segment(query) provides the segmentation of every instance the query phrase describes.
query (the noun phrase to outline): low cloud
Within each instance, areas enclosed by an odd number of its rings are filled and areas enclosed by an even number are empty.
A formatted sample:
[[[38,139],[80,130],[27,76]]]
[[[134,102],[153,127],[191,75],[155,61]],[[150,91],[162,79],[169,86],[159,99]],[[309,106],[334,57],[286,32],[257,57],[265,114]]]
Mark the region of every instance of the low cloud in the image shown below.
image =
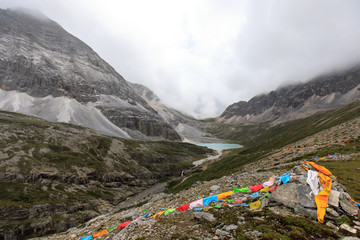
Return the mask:
[[[282,85],[308,80],[322,73],[342,69],[360,62],[360,2],[355,0],[322,0],[312,1],[308,0],[228,1],[203,0],[191,1],[141,1],[137,0],[133,1],[59,0],[48,1],[42,0],[3,0],[0,4],[0,8],[15,7],[25,7],[37,9],[60,24],[71,33],[85,42],[116,69],[128,81],[144,84],[155,92],[165,104],[198,117],[212,117],[220,115],[228,105],[241,100],[248,100],[255,95],[273,90]]]

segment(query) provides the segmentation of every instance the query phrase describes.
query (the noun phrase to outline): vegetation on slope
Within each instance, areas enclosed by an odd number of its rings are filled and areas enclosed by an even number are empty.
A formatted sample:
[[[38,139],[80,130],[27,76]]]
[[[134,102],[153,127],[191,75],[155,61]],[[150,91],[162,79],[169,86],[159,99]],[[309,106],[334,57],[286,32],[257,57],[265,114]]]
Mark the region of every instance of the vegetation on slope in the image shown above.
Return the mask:
[[[111,205],[122,201],[139,191],[162,180],[176,176],[183,170],[192,166],[192,162],[205,157],[213,151],[206,148],[179,142],[149,142],[129,140],[101,135],[89,129],[69,124],[44,121],[38,118],[10,112],[0,111],[0,192],[0,237],[27,234],[27,237],[52,233],[46,231],[60,231],[75,226],[80,222],[84,222],[109,209]],[[37,229],[31,226],[35,223],[39,223]]]
[[[238,140],[246,147],[234,150],[224,158],[210,166],[204,171],[193,175],[181,183],[168,190],[170,192],[177,192],[189,187],[198,180],[206,180],[206,181],[228,175],[236,171],[242,170],[245,165],[249,163],[255,162],[263,158],[273,150],[287,145],[294,142],[350,120],[360,117],[360,100],[345,106],[332,110],[318,113],[306,118],[287,122],[272,126],[267,125],[266,123],[258,125],[238,125],[231,125],[227,127],[233,131],[232,136],[226,134],[231,131],[222,131],[227,128],[224,124],[216,125],[220,128],[214,127],[212,133],[219,137],[230,137],[234,140]],[[345,147],[342,151],[346,151]],[[218,132],[215,131],[217,128]]]

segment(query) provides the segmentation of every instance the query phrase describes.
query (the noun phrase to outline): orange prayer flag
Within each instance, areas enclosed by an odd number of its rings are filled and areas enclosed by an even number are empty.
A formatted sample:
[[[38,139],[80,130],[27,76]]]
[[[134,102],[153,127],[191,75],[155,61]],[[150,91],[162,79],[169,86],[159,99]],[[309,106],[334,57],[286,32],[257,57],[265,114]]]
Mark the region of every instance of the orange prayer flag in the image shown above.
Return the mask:
[[[157,215],[161,215],[167,211],[162,211],[157,213],[153,216],[154,220],[157,216]]]
[[[229,191],[227,192],[223,192],[225,193],[218,194],[218,200],[226,198],[228,196],[233,194],[233,191]]]
[[[108,231],[107,229],[102,231],[101,231],[97,233],[93,234],[93,238],[96,237],[103,235],[109,232]]]
[[[326,168],[315,163],[310,161],[304,161],[304,163],[308,163],[309,164],[313,167],[318,171],[328,176],[332,175],[332,173],[327,169]]]
[[[323,188],[323,190],[318,193],[315,197],[315,201],[317,206],[317,214],[318,220],[320,223],[324,223],[324,218],[326,213],[326,209],[332,185],[332,181],[331,178],[321,173],[319,173],[318,176],[321,184]]]

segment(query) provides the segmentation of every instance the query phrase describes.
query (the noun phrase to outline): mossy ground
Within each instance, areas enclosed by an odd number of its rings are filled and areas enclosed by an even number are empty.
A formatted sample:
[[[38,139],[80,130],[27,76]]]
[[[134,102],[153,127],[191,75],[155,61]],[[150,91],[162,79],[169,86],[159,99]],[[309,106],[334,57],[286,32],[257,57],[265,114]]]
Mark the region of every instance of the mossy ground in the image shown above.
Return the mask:
[[[209,231],[215,233],[215,229],[221,229],[223,226],[232,224],[240,226],[234,231],[233,235],[238,239],[254,239],[254,237],[250,235],[244,234],[255,230],[263,233],[256,239],[266,239],[270,240],[275,239],[339,239],[339,234],[333,232],[328,227],[303,217],[289,216],[283,216],[276,214],[265,208],[261,211],[252,211],[244,208],[238,207],[231,208],[227,207],[219,210],[213,210],[209,211],[217,218],[217,221],[213,223],[207,223]],[[238,225],[238,221],[246,223]]]

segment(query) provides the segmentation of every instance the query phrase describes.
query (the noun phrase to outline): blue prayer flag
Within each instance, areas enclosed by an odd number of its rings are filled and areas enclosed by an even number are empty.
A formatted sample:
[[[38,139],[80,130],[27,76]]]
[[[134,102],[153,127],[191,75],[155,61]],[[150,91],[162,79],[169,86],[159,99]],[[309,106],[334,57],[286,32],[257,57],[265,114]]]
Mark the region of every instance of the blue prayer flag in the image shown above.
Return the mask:
[[[250,195],[248,195],[252,198],[254,198],[258,196],[259,194],[259,192],[256,192],[254,193]]]
[[[203,199],[203,206],[205,206],[209,204],[210,202],[214,201],[218,201],[218,196],[216,195],[212,195],[214,196],[210,196],[208,197]]]
[[[85,237],[78,240],[91,240],[93,235],[92,235]]]
[[[281,176],[277,177],[277,178],[281,179],[282,183],[286,183],[291,182],[290,176],[287,172],[287,174],[285,174]]]

